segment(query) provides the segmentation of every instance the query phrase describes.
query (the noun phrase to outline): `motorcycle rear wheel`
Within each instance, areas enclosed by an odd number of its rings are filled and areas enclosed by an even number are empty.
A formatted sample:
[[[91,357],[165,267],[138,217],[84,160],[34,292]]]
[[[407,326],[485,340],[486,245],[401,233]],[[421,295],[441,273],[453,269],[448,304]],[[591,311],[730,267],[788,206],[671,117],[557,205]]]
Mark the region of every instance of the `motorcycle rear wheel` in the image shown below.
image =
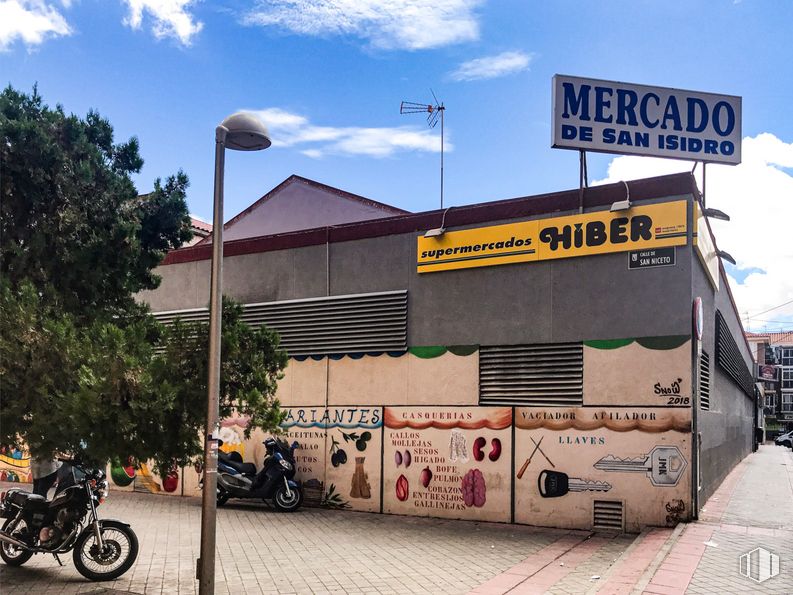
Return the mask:
[[[134,563],[138,554],[138,541],[136,535],[129,526],[119,522],[111,521],[103,521],[101,530],[105,548],[101,552],[96,543],[93,531],[89,529],[83,532],[78,539],[73,551],[73,563],[80,574],[92,581],[104,581],[113,580],[124,574]]]
[[[22,549],[10,544],[3,542],[0,548],[0,556],[7,565],[12,566],[21,566],[33,556],[33,552]],[[2,528],[2,531],[19,539],[21,534],[22,536],[30,530],[23,519],[12,525],[16,519],[7,519]]]
[[[298,488],[294,487],[290,488],[291,496],[287,494],[286,486],[280,485],[273,496],[273,502],[277,510],[284,512],[294,512],[302,505],[303,497],[302,491]]]

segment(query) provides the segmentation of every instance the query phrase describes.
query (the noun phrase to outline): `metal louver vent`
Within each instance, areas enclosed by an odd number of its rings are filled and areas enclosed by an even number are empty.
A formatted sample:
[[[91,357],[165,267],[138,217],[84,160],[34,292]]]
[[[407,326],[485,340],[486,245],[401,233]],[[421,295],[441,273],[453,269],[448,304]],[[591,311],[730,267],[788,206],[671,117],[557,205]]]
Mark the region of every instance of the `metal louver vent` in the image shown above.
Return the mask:
[[[583,378],[583,347],[581,343],[548,344],[501,346],[480,346],[480,405],[541,406],[582,406]]]
[[[255,328],[264,324],[280,334],[282,346],[290,356],[392,351],[405,351],[407,347],[407,290],[334,296],[243,305],[242,320]],[[154,317],[164,324],[170,323],[177,317],[185,321],[208,321],[209,316],[207,308],[156,313]]]
[[[700,358],[700,379],[699,383],[700,401],[700,408],[703,410],[710,410],[710,405],[709,401],[710,393],[710,362],[709,355],[703,351]]]
[[[753,398],[754,390],[754,383],[753,376],[749,369],[723,316],[720,311],[716,309],[716,362],[723,370],[743,391],[748,398]]]
[[[624,504],[620,501],[613,501],[595,500],[593,506],[593,529],[624,531]]]

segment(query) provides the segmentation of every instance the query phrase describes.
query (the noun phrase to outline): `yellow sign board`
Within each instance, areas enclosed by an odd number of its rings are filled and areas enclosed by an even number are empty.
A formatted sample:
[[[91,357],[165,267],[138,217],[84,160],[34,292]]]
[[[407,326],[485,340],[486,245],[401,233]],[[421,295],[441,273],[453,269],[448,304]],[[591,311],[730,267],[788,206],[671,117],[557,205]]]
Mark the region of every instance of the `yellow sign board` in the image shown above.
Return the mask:
[[[685,245],[687,241],[687,202],[683,200],[636,207],[626,211],[611,212],[605,211],[450,232],[437,237],[418,237],[417,269],[421,273],[601,254],[670,246]]]

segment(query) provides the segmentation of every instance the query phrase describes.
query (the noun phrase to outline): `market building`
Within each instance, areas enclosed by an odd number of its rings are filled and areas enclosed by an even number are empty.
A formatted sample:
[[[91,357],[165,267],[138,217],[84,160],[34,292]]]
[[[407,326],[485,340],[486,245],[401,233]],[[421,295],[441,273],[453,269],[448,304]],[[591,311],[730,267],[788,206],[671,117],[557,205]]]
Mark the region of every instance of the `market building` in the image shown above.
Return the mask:
[[[507,522],[570,528],[610,528],[632,531],[689,520],[732,468],[752,450],[757,411],[751,354],[691,174],[674,175],[412,214],[294,176],[226,224],[223,291],[244,304],[246,321],[277,328],[290,358],[277,395],[287,414],[283,427],[302,444],[297,461],[307,494],[364,511]],[[140,295],[160,320],[208,318],[210,239],[170,253],[157,271],[163,282],[157,290]],[[242,441],[243,418],[223,422],[224,449],[238,450],[245,460],[261,465],[261,436]],[[197,494],[198,473],[185,469],[172,493]],[[284,192],[312,218],[310,229],[295,227]],[[274,221],[288,222],[291,228],[272,227]]]

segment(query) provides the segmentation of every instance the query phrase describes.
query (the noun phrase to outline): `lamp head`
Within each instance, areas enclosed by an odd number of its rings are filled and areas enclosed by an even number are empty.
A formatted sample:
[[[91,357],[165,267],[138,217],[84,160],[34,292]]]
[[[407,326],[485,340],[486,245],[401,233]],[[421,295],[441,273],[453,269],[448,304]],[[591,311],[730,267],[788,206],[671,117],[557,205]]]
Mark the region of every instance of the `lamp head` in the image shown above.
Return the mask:
[[[264,150],[272,145],[266,125],[254,114],[247,112],[237,112],[223,120],[217,130],[220,135],[225,129],[225,136],[224,141],[225,147],[233,150],[246,151]]]
[[[623,200],[614,202],[611,206],[610,212],[614,212],[619,211],[628,210],[633,206],[628,198]]]
[[[610,208],[610,212],[613,212],[625,210],[629,210],[632,206],[630,198],[630,191],[627,182],[622,181],[625,187],[626,193],[626,198],[622,200],[614,202]]]
[[[717,250],[716,252],[719,257],[734,265],[736,265],[736,261],[730,254],[725,251],[721,250]]]
[[[718,209],[712,208],[705,208],[703,212],[704,216],[710,218],[726,221],[730,221],[730,216]]]
[[[439,227],[441,228],[437,228],[431,229],[425,232],[424,236],[425,238],[438,237],[442,236],[445,232],[446,231],[444,227]]]

